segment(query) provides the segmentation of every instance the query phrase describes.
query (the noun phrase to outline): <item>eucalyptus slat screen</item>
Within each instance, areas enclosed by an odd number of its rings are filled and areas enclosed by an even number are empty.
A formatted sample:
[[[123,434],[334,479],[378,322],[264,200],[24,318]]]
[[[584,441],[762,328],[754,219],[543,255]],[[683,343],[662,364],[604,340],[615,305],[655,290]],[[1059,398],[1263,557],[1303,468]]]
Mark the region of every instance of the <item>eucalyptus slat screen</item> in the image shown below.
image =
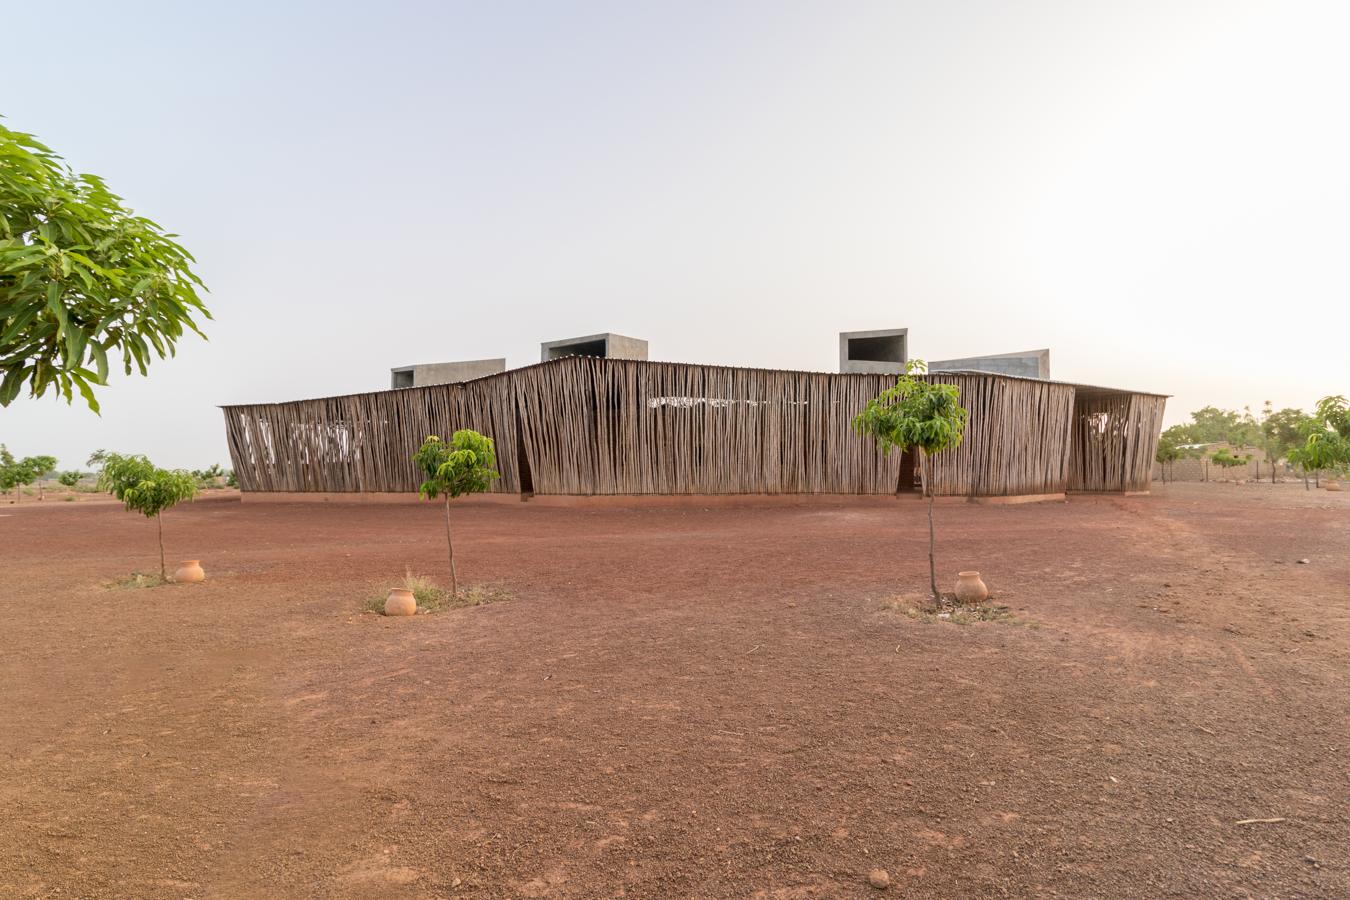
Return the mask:
[[[1107,396],[1079,396],[1075,404],[1069,489],[1087,491],[1143,491],[1149,489],[1166,398],[1139,394],[1114,394]]]
[[[470,427],[495,439],[501,478],[493,487],[496,492],[519,493],[523,469],[539,494],[712,494],[805,493],[890,494],[898,489],[901,453],[880,454],[872,441],[853,434],[849,423],[870,398],[894,382],[892,376],[827,374],[573,357],[461,383],[271,404],[224,407],[231,460],[243,491],[332,492],[411,492],[421,480],[410,458],[425,437]],[[1119,490],[1147,484],[1161,416],[1161,397],[1112,393],[1101,408],[1076,399],[1073,385],[973,373],[943,373],[926,377],[957,385],[971,416],[963,446],[935,458],[930,478],[936,494],[985,496],[1058,493],[1071,486],[1126,484],[1082,489]]]

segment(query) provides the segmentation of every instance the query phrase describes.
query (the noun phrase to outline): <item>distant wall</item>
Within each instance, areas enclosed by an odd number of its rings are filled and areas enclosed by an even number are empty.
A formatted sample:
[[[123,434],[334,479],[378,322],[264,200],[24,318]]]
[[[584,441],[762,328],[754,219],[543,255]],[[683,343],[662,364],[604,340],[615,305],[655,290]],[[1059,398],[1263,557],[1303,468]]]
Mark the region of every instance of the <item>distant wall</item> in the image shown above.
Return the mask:
[[[1215,481],[1254,480],[1269,481],[1271,476],[1271,466],[1263,460],[1257,460],[1226,469],[1207,459],[1188,458],[1176,460],[1167,464],[1153,463],[1153,481]],[[1279,464],[1276,478],[1300,479],[1301,475],[1285,464]]]
[[[626,360],[648,360],[648,341],[616,334],[609,334],[608,339],[608,358]]]

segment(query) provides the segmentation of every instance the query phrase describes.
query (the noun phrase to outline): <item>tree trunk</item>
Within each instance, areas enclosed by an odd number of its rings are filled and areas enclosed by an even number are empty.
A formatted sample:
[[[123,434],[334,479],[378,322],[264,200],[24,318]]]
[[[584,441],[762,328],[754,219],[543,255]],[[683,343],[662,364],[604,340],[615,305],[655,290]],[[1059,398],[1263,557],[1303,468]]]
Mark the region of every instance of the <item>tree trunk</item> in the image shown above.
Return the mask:
[[[935,602],[939,602],[941,598],[937,587],[935,569],[935,540],[933,520],[933,507],[934,499],[929,486],[927,471],[929,459],[920,447],[919,452],[920,470],[922,490],[928,501],[929,551],[928,555],[930,567],[930,589]]]
[[[162,527],[162,514],[157,513],[156,518],[158,529],[158,535],[161,569],[161,579],[167,582],[167,572],[165,560],[165,554]]]
[[[444,510],[447,541],[450,578],[450,590],[452,596],[458,596],[457,583],[457,576],[455,567],[453,545],[450,520],[450,496],[445,494],[445,506]]]

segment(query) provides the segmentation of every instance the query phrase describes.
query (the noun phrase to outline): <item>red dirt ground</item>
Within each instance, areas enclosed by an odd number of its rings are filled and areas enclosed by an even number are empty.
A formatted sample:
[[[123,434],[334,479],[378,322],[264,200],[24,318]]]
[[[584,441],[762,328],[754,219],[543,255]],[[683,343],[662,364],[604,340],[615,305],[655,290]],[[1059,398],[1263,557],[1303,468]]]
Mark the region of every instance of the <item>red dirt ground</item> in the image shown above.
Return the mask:
[[[440,575],[444,558],[438,506],[261,505],[217,497],[169,512],[164,525],[173,558],[202,557],[208,583],[109,591],[108,580],[156,565],[153,523],[108,504],[36,503],[0,508],[0,889],[3,897],[865,897],[870,869],[888,870],[891,893],[916,897],[1350,896],[1350,493],[1305,492],[1301,486],[1172,484],[1142,498],[1074,497],[1067,503],[1001,507],[939,505],[940,566],[978,569],[1019,623],[924,623],[884,607],[884,600],[927,583],[921,506],[817,502],[703,509],[467,505],[456,511],[462,576],[506,585],[515,600],[405,620],[358,612],[406,569]]]

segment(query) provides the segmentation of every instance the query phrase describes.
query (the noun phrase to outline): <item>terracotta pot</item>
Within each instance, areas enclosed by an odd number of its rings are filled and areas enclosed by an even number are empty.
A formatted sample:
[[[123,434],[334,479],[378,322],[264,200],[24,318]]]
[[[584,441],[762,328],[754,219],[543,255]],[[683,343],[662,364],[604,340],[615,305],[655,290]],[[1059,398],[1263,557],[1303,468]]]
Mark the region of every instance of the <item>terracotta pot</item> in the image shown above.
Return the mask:
[[[188,560],[181,563],[180,567],[174,573],[173,580],[178,583],[195,583],[205,581],[205,576],[204,571],[201,566],[199,560]]]
[[[384,615],[389,616],[411,616],[416,614],[416,601],[411,590],[395,588],[390,590],[384,608]]]
[[[959,572],[955,592],[956,597],[959,602],[965,604],[975,604],[980,603],[987,599],[989,595],[988,589],[982,580],[979,573],[975,571]]]
[[[1323,484],[1324,489],[1331,491],[1341,491],[1342,487],[1338,481],[1324,481]]]

